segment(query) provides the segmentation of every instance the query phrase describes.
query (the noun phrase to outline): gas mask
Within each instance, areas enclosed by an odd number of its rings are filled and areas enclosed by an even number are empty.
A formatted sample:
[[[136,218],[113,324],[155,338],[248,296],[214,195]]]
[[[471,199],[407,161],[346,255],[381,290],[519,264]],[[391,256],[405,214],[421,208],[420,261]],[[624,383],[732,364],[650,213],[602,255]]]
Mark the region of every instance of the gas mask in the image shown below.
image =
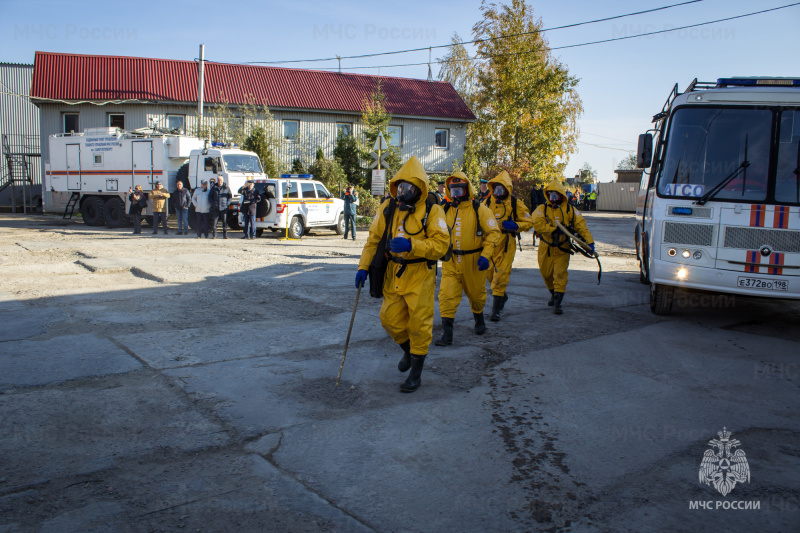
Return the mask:
[[[563,200],[562,196],[558,193],[554,191],[549,191],[548,194],[548,198],[550,202],[553,206],[558,206]]]
[[[404,181],[400,181],[397,185],[397,199],[399,202],[399,210],[404,211],[409,210],[413,211],[414,207],[421,195],[420,189],[411,183]]]
[[[506,188],[502,185],[496,183],[493,190],[493,196],[499,201],[504,201],[508,196],[508,192]]]
[[[451,182],[449,186],[449,196],[453,204],[458,205],[458,203],[468,200],[468,184],[461,182]]]

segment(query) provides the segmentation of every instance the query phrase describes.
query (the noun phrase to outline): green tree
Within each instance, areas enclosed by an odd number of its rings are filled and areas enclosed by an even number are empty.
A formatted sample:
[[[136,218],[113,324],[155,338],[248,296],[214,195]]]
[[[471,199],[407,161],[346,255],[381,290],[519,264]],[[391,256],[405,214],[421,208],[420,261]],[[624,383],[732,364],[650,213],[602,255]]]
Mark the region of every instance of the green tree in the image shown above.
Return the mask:
[[[364,100],[362,108],[362,122],[364,126],[364,141],[360,147],[360,157],[363,162],[372,160],[370,153],[379,134],[381,132],[388,143],[391,138],[387,130],[392,118],[390,113],[386,110],[385,103],[386,98],[379,82],[374,92]],[[385,160],[385,167],[389,176],[393,175],[401,166],[400,148],[389,145],[388,154]],[[371,185],[371,172],[367,172],[370,177],[364,180],[366,185]]]
[[[333,153],[335,159],[342,169],[348,182],[359,185],[364,185],[364,177],[363,170],[361,166],[360,152],[358,144],[354,137],[341,131],[337,137]]]
[[[314,175],[315,179],[323,183],[329,191],[337,196],[341,194],[343,183],[347,180],[343,170],[336,160],[325,159],[324,157],[314,161],[308,168],[308,172]]]
[[[273,178],[278,177],[281,172],[280,166],[274,155],[276,149],[278,145],[277,139],[271,138],[267,130],[262,126],[256,126],[244,142],[242,146],[244,150],[254,152],[260,158],[264,171],[268,177]]]
[[[472,108],[477,118],[467,131],[467,152],[462,163],[466,171],[485,176],[494,168],[515,168],[521,180],[543,182],[560,177],[576,144],[577,119],[582,112],[582,104],[576,90],[578,79],[570,75],[565,65],[554,58],[542,33],[542,21],[534,17],[532,9],[522,0],[511,0],[510,4],[496,4],[483,0],[481,7],[483,18],[473,26],[473,37],[477,40],[477,60],[470,62],[457,35],[452,38],[455,44],[445,58],[440,78],[450,81]]]
[[[637,158],[635,153],[630,153],[626,158],[621,161],[617,167],[618,170],[632,170],[637,169]]]
[[[584,162],[583,166],[579,169],[579,178],[581,182],[586,183],[594,183],[597,177],[597,173],[588,162]]]
[[[296,174],[305,174],[306,172],[305,166],[300,158],[295,158],[292,162],[291,169],[291,173]]]
[[[317,161],[325,159],[323,148],[318,146],[316,151],[315,160]]]

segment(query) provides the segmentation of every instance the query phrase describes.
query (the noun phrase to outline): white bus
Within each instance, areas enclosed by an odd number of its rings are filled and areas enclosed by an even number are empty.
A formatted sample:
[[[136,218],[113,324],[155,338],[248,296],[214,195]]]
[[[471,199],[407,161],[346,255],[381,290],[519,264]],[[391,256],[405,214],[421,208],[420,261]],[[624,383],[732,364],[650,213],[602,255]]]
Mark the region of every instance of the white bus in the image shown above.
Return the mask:
[[[645,170],[637,203],[635,239],[641,282],[650,285],[650,307],[655,314],[665,315],[671,312],[676,287],[771,298],[800,299],[800,79],[742,77],[718,79],[716,83],[693,81],[684,93],[679,93],[676,83],[661,111],[653,117],[654,128],[638,138],[637,165]]]

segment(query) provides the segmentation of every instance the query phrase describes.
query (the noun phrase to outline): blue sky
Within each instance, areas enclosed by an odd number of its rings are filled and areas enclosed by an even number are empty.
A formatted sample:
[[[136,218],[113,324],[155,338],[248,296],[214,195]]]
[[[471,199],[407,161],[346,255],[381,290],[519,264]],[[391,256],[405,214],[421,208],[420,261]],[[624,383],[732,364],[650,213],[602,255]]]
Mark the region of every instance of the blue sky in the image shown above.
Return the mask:
[[[205,42],[207,59],[225,62],[275,61],[374,53],[447,44],[454,31],[469,40],[473,24],[479,20],[480,1],[437,2],[409,0],[402,3],[365,1],[226,2],[178,1],[160,3],[30,0],[0,0],[0,61],[31,63],[36,50],[57,52],[120,55],[192,60],[198,56],[198,45]],[[610,181],[617,164],[635,144],[637,136],[648,128],[652,115],[659,111],[674,82],[683,88],[695,77],[705,81],[737,75],[800,76],[797,42],[800,5],[779,11],[688,30],[553,52],[581,80],[578,89],[584,104],[579,151],[571,156],[566,172],[569,177],[587,161],[598,171],[601,181]],[[546,33],[551,46],[555,47],[683,26],[790,4],[792,0],[708,0],[648,14]],[[605,1],[571,0],[529,2],[546,28],[668,5],[680,0]],[[428,51],[344,61],[342,68],[426,62]],[[427,78],[427,66],[357,70],[353,72],[420,78]],[[284,65],[306,68],[336,67],[336,62]],[[434,59],[445,54],[441,49],[432,51]]]

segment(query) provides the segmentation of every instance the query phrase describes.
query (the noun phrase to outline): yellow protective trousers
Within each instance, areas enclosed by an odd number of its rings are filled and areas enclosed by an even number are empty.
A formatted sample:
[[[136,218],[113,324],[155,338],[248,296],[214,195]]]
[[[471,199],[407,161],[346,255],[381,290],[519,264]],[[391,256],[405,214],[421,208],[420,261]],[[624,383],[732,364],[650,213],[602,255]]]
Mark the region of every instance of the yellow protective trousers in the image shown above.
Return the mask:
[[[567,285],[570,254],[549,246],[541,242],[538,251],[538,260],[540,273],[548,290],[552,290],[556,292],[564,293]]]
[[[435,268],[428,268],[426,263],[408,265],[400,278],[395,277],[401,265],[393,263],[388,268],[384,291],[383,302],[380,311],[381,325],[397,344],[410,340],[410,352],[415,355],[426,355],[431,342],[434,313]],[[413,279],[412,283],[406,282]]]
[[[495,296],[502,296],[505,294],[507,285],[509,280],[512,266],[515,256],[517,243],[516,238],[510,234],[503,234],[500,239],[496,249],[497,251],[493,259],[494,263],[489,266],[487,277],[490,283],[491,292]],[[507,251],[505,251],[506,241],[506,237],[508,237],[508,242]]]

